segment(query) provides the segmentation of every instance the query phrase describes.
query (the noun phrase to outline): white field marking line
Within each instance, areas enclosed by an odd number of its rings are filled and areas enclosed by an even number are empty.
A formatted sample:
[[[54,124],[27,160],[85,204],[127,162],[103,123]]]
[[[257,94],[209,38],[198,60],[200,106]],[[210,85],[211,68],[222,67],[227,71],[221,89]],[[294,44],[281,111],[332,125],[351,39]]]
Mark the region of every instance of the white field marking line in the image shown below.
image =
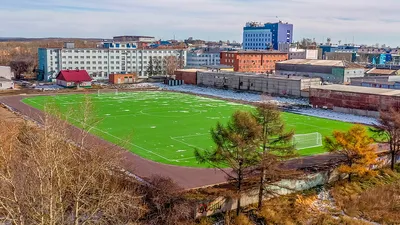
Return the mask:
[[[180,159],[172,160],[158,154],[153,152],[153,151],[146,149],[142,147],[126,141],[107,132],[97,128],[93,126],[89,126],[89,128],[100,131],[101,132],[117,139],[123,142],[123,143],[127,143],[135,147],[139,148],[155,155],[168,161],[172,161],[176,162],[178,160],[182,160]],[[34,103],[44,107],[45,106],[29,99],[29,101],[33,102]],[[81,122],[73,118],[69,117],[70,118],[82,124]],[[86,125],[88,124],[83,124]]]
[[[300,125],[304,125],[314,127],[320,129],[327,130],[331,131],[331,129],[325,128],[318,126],[308,124],[299,122],[295,122],[297,123],[291,123],[295,125],[297,124]]]
[[[188,143],[181,140],[179,140],[179,138],[190,137],[203,136],[208,134],[197,134],[195,135],[191,135],[176,137],[169,137],[173,140],[184,144],[190,147],[196,148],[201,150],[204,151],[206,150],[204,149],[199,147]],[[187,158],[178,159],[181,160],[192,159],[196,157],[189,157]]]
[[[183,136],[169,137],[175,139],[180,139],[189,137],[193,137],[202,136],[209,135],[209,133],[202,133],[204,134],[199,134],[189,135]]]

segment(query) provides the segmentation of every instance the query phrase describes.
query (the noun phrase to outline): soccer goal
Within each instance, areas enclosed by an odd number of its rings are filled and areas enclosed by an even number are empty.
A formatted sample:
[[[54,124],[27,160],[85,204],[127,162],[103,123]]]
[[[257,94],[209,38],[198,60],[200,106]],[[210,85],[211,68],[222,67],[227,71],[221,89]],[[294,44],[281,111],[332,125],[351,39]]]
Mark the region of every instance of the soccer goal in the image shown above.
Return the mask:
[[[99,96],[105,94],[113,95],[112,94],[118,95],[118,89],[112,90],[100,90],[99,88],[97,95]]]
[[[311,148],[318,147],[322,146],[322,136],[320,133],[316,132],[315,133],[301,134],[297,134],[293,136],[293,144],[294,144],[296,149],[298,150]]]

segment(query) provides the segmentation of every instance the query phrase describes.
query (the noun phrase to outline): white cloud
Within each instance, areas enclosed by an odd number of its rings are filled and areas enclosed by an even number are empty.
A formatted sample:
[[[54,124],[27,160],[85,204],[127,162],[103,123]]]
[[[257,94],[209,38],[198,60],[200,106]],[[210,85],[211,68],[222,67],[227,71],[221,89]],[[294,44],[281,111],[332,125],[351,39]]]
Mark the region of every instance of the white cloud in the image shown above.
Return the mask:
[[[373,44],[377,42],[397,45],[397,38],[400,34],[400,30],[396,29],[400,24],[398,13],[400,9],[400,0],[383,0],[379,1],[363,0],[222,0],[81,0],[35,0],[15,0],[3,4],[0,10],[0,19],[3,23],[0,29],[0,36],[14,36],[37,37],[51,36],[74,37],[109,37],[126,34],[153,35],[160,38],[172,38],[174,34],[181,39],[191,36],[205,39],[218,40],[241,40],[242,27],[246,21],[258,21],[262,22],[277,21],[276,16],[283,20],[294,24],[295,29],[294,34],[296,39],[307,37],[315,38],[319,42],[325,37],[330,37],[335,41],[339,40],[351,42],[353,35],[357,43],[366,43]]]

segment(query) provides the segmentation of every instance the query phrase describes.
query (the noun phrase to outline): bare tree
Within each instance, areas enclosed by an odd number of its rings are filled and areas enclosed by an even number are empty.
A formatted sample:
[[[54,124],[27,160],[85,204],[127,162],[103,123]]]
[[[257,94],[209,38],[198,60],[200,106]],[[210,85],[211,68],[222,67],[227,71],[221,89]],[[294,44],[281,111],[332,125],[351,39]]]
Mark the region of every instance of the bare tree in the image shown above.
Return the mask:
[[[258,164],[258,151],[260,144],[260,138],[261,128],[252,114],[246,111],[236,111],[227,125],[225,126],[219,123],[218,122],[216,128],[211,130],[212,137],[216,147],[214,150],[201,152],[196,149],[195,152],[195,156],[199,163],[208,163],[212,166],[226,173],[229,181],[235,184],[237,196],[237,215],[240,215],[241,201],[241,196],[245,188],[243,184],[252,174],[252,168]],[[226,172],[225,168],[231,168],[233,173]]]
[[[21,79],[21,75],[24,73],[28,72],[29,68],[32,67],[33,63],[33,60],[28,56],[20,55],[12,59],[11,63],[10,61],[10,66],[12,70],[15,74],[15,78],[17,79]]]
[[[164,64],[166,69],[167,75],[172,75],[178,69],[183,68],[184,64],[182,59],[180,57],[174,56],[168,56],[164,58]]]
[[[164,74],[163,73],[162,68],[162,63],[160,59],[155,57],[153,61],[154,61],[154,68],[155,74],[160,75]]]
[[[374,133],[374,137],[376,142],[387,141],[388,143],[391,156],[391,169],[394,170],[396,160],[396,156],[400,154],[400,111],[392,108],[387,111],[380,111],[380,117],[377,124],[374,124],[370,130]]]
[[[147,189],[146,200],[149,209],[146,218],[147,224],[155,225],[162,224],[168,225],[183,224],[187,223],[193,219],[193,208],[189,201],[186,200],[182,194],[183,190],[169,178],[158,176],[154,176],[149,179],[148,183],[151,185]]]
[[[117,151],[110,149],[105,149],[93,143],[85,143],[84,149],[67,140],[70,136],[71,131],[66,122],[60,122],[63,117],[55,115],[46,115],[43,119],[43,125],[41,129],[28,124],[21,124],[0,122],[0,221],[4,223],[23,224],[121,224],[136,222],[147,212],[140,184],[120,171],[119,167],[121,159]],[[81,143],[79,140],[74,143]]]

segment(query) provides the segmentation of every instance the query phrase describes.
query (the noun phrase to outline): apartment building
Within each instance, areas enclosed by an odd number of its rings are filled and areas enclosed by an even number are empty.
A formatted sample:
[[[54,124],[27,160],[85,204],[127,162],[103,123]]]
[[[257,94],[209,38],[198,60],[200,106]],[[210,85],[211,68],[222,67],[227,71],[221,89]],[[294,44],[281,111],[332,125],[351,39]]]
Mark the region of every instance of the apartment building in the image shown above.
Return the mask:
[[[221,50],[218,48],[203,48],[199,49],[193,50],[187,53],[187,67],[190,68],[199,68],[203,66],[212,65],[219,65],[220,63],[220,54]]]
[[[239,72],[264,73],[272,73],[275,69],[275,63],[287,60],[289,54],[276,51],[260,51],[242,50],[237,51],[227,51],[221,52],[221,64],[235,67],[234,68],[234,71]]]
[[[38,53],[38,80],[50,81],[54,79],[60,70],[71,70],[75,69],[86,70],[94,80],[109,80],[109,74],[130,73],[137,73],[139,78],[144,78],[148,77],[146,71],[149,65],[150,58],[164,62],[167,57],[175,57],[180,63],[182,67],[186,66],[186,55],[187,53],[185,49],[136,49],[135,43],[105,43],[97,48],[76,48],[70,45],[66,48],[67,44],[64,48],[39,48]],[[166,63],[160,63],[162,71],[166,71]]]

